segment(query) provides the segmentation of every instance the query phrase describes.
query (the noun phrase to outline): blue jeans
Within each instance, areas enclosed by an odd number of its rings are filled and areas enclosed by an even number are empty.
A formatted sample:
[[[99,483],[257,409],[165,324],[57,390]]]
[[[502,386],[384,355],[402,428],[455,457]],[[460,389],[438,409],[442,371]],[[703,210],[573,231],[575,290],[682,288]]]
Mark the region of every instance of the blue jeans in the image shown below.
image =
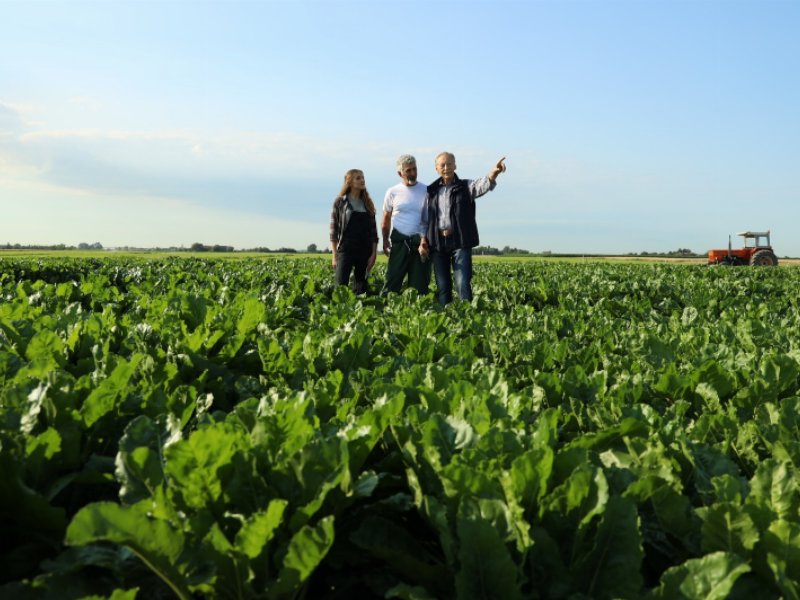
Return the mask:
[[[460,299],[470,301],[472,297],[471,279],[473,274],[472,263],[472,248],[457,248],[449,249],[433,249],[432,257],[435,279],[437,286],[437,296],[441,305],[445,305],[453,300],[453,278],[455,281],[456,291]]]

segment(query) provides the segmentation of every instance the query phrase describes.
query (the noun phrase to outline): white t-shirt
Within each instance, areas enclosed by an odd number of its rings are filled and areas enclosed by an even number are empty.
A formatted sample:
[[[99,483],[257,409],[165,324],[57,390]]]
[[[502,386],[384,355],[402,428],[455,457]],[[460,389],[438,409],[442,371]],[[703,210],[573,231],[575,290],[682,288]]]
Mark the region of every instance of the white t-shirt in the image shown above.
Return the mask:
[[[403,183],[399,183],[387,190],[383,205],[383,212],[391,212],[391,225],[393,230],[397,230],[404,235],[411,236],[417,234],[424,234],[423,223],[423,214],[427,190],[427,186],[418,181],[414,186],[409,187]]]

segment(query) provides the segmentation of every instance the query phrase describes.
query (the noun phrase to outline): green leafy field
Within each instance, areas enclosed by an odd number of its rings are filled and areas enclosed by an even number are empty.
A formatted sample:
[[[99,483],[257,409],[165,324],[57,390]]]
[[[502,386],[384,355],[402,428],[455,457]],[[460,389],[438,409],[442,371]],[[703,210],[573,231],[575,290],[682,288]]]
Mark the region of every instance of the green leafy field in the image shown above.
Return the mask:
[[[543,599],[636,598],[800,598],[800,352],[799,269],[711,269],[700,265],[516,262],[477,263],[474,302],[440,309],[431,296],[354,297],[347,288],[335,288],[329,264],[315,259],[71,258],[0,258],[0,598],[539,598]]]

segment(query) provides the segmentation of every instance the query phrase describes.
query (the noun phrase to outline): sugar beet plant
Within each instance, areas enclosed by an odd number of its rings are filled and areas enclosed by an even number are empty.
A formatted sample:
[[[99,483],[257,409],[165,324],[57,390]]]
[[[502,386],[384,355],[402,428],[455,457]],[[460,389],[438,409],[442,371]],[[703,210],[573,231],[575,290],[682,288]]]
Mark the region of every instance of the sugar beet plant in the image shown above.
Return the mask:
[[[800,598],[800,317],[797,296],[800,272],[792,268],[739,270],[696,266],[526,262],[477,265],[474,302],[440,309],[431,296],[354,297],[347,288],[334,288],[328,264],[316,260],[76,259],[0,259],[0,494],[2,598],[527,598],[550,599],[613,598]]]

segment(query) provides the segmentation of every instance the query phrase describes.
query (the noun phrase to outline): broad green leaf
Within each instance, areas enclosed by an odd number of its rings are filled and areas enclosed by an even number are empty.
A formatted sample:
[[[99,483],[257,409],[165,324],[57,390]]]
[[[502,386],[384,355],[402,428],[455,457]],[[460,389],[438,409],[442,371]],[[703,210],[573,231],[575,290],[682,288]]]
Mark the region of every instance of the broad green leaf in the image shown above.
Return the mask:
[[[178,296],[180,305],[181,317],[184,321],[190,330],[194,330],[200,326],[206,320],[209,304],[207,299],[198,295],[189,293],[183,293]]]
[[[163,447],[167,435],[148,417],[142,415],[132,420],[128,425],[119,443],[119,449],[115,461],[115,476],[120,485],[120,499],[127,504],[132,504],[152,495],[155,488],[164,482],[162,459]]]
[[[724,552],[715,552],[696,559],[691,559],[680,565],[669,569],[662,575],[659,587],[655,589],[647,596],[648,600],[655,600],[659,599],[668,600],[726,600],[738,578],[751,570],[747,563],[740,557],[735,554]]]
[[[573,442],[569,444],[569,448],[585,448],[593,450],[598,453],[621,442],[624,438],[633,437],[646,437],[649,432],[649,428],[644,421],[630,417],[625,419],[616,426],[604,428],[602,431],[584,434]]]
[[[241,336],[254,331],[258,324],[264,320],[266,309],[260,298],[252,296],[244,298],[241,308],[242,312],[236,326],[237,331]]]
[[[708,507],[697,510],[698,514],[703,521],[701,549],[706,552],[723,551],[737,554],[748,558],[759,539],[758,529],[749,514],[739,505],[731,503],[718,503]]]
[[[728,398],[735,390],[737,386],[736,377],[727,369],[722,366],[714,359],[703,364],[694,374],[698,381],[698,386],[703,386],[712,389],[716,394],[716,400]]]
[[[462,600],[485,599],[494,598],[508,600],[523,598],[519,583],[519,567],[514,563],[508,548],[492,525],[482,519],[460,518],[457,525],[459,544],[458,556],[460,565],[455,577],[457,597]]]
[[[690,458],[693,463],[693,482],[697,490],[708,504],[714,501],[714,478],[723,475],[739,476],[740,472],[738,467],[730,457],[718,449],[702,444],[691,444],[689,448]],[[713,415],[710,419],[712,423],[716,419],[724,421],[722,415]],[[720,423],[720,428],[724,427],[724,423]]]
[[[168,480],[169,487],[184,509],[221,508],[223,497],[234,497],[238,491],[236,486],[231,485],[239,467],[244,467],[243,461],[233,459],[249,449],[249,438],[245,433],[226,423],[218,423],[196,431],[189,438],[179,441],[165,449],[165,474]]]
[[[508,522],[511,531],[516,542],[516,548],[523,556],[527,554],[533,544],[531,536],[531,526],[530,519],[526,517],[526,509],[520,503],[515,493],[510,489],[513,485],[509,471],[504,471],[500,478],[504,493],[504,504],[507,508]],[[531,515],[537,514],[534,507],[531,507],[527,512]]]
[[[478,497],[466,494],[461,499],[461,503],[458,508],[458,516],[459,520],[465,519],[470,520],[479,520],[490,524],[504,542],[520,542],[517,538],[518,532],[515,527],[515,520],[508,504],[501,500]]]
[[[282,463],[306,447],[317,434],[319,423],[313,412],[313,402],[311,397],[303,392],[282,397],[275,392],[260,399],[258,410],[259,419],[252,432],[253,443],[269,453],[269,463]]]
[[[350,493],[357,498],[369,498],[379,485],[380,481],[380,476],[375,471],[369,470],[361,473],[356,481],[352,483]]]
[[[711,385],[705,382],[701,382],[696,386],[695,391],[703,400],[705,403],[707,410],[720,411],[721,409],[721,404],[719,395],[716,389]]]
[[[685,545],[692,547],[693,537],[699,526],[699,522],[692,509],[689,498],[681,494],[666,482],[660,478],[652,476],[640,478],[628,487],[624,495],[633,498],[640,504],[648,503],[658,524],[658,528],[653,532],[661,538],[665,532]]]
[[[475,438],[470,425],[462,420],[450,417],[444,418],[437,413],[433,415],[423,426],[422,441],[422,448],[428,461],[436,468],[440,468],[450,463],[454,454]]]
[[[658,368],[665,364],[671,363],[675,358],[675,351],[669,343],[655,335],[649,334],[642,334],[641,345],[644,355],[652,365]]]
[[[62,445],[62,437],[54,427],[50,427],[38,435],[28,437],[26,445],[26,453],[29,461],[43,460],[47,462],[60,452]]]
[[[327,554],[334,542],[334,516],[327,516],[313,526],[305,525],[292,537],[275,585],[268,590],[267,597],[272,598],[291,598],[295,597],[304,581],[310,576]]]
[[[798,377],[800,374],[800,367],[797,362],[792,356],[785,354],[778,354],[780,355],[766,357],[761,366],[761,370],[766,380],[770,383],[774,385],[778,393],[782,393],[792,385],[796,386]]]
[[[616,496],[611,496],[605,506],[605,510],[600,514],[598,526],[588,533],[582,548],[574,550],[577,555],[570,571],[575,584],[591,598],[636,598],[640,596],[643,584],[641,573],[641,565],[643,557],[642,541],[639,531],[639,523],[636,507],[632,500]]]
[[[728,473],[712,478],[711,482],[714,492],[714,496],[717,502],[728,502],[736,504],[741,504],[744,497],[747,493],[747,486],[743,478],[733,476]]]
[[[576,364],[569,367],[563,376],[562,384],[565,393],[570,397],[586,402],[594,402],[603,397],[607,386],[607,374],[603,371],[598,371],[590,375],[586,371],[583,366]]]
[[[796,468],[789,462],[770,459],[760,464],[750,483],[750,493],[747,499],[747,503],[758,507],[767,514],[783,519],[796,517],[800,506],[800,485]],[[767,522],[773,520],[765,516],[759,523],[765,527]]]
[[[21,416],[19,429],[24,434],[29,435],[36,429],[46,400],[49,384],[42,382],[28,394],[26,409]]]
[[[800,598],[800,581],[797,580],[800,573],[800,524],[783,520],[779,520],[770,524],[769,530],[763,534],[762,547],[766,553],[766,561],[775,578],[775,582],[786,598],[796,599]]]
[[[562,417],[560,409],[548,408],[538,416],[534,424],[532,447],[548,446],[554,449],[558,438],[558,432],[561,425],[560,421]]]
[[[5,349],[0,349],[0,384],[4,384],[7,382],[12,380],[23,364],[22,358],[15,352],[8,351]],[[0,341],[2,340],[3,332],[2,328],[0,328]],[[2,344],[0,344],[0,348],[2,348]]]
[[[383,396],[377,399],[371,409],[365,410],[337,434],[348,441],[350,461],[350,468],[353,473],[360,472],[364,463],[375,446],[379,442],[390,423],[399,416],[404,405],[404,394],[396,394],[391,397]]]
[[[548,446],[540,446],[525,452],[514,459],[510,469],[506,475],[508,483],[504,480],[504,487],[510,490],[517,501],[526,511],[532,510],[546,493],[553,466],[554,454]]]
[[[557,535],[565,535],[566,531],[576,529],[580,523],[587,523],[596,515],[602,513],[609,497],[608,483],[601,470],[588,464],[584,464],[576,468],[563,484],[559,485],[542,499],[540,512],[550,525],[562,531]]]
[[[289,521],[291,529],[296,530],[307,523],[320,509],[331,491],[336,489],[349,490],[351,483],[350,477],[348,447],[346,441],[340,438],[316,439],[290,462],[295,478],[291,484],[295,489],[294,493],[289,499],[300,505]]]
[[[678,399],[682,399],[686,397],[688,392],[694,387],[692,379],[688,376],[679,372],[675,363],[668,363],[664,372],[659,378],[656,384],[653,386],[655,390],[667,397]]]
[[[272,500],[266,510],[252,515],[247,519],[237,534],[235,541],[236,549],[251,559],[255,559],[261,554],[272,539],[277,529],[283,522],[284,514],[288,504],[285,500]]]
[[[118,409],[120,398],[123,398],[128,390],[128,385],[139,363],[145,355],[138,354],[133,356],[130,361],[120,358],[112,373],[97,386],[88,396],[81,407],[81,412],[86,426],[90,427],[103,416]]]
[[[77,513],[67,528],[65,542],[70,545],[82,545],[99,541],[113,542],[128,547],[154,572],[166,582],[179,598],[188,599],[192,597],[186,582],[177,567],[178,559],[184,547],[184,533],[168,522],[149,517],[150,502],[144,501],[129,507],[123,507],[115,503],[103,502],[87,505]]]
[[[135,600],[139,591],[139,588],[135,588],[128,590],[122,590],[118,589],[113,591],[111,595],[108,598],[108,600]]]
[[[490,473],[478,469],[469,462],[460,460],[454,461],[440,469],[438,474],[441,480],[445,495],[452,498],[458,498],[464,496],[477,496],[485,498],[503,498],[501,482]]]
[[[25,356],[32,361],[39,359],[45,360],[51,363],[54,368],[64,366],[65,362],[65,347],[63,342],[57,333],[48,329],[42,329],[35,334],[30,340],[25,351]]]
[[[190,588],[195,595],[201,594],[206,597],[239,598],[252,598],[254,594],[251,585],[254,575],[248,564],[248,558],[236,552],[221,530],[218,524],[214,521],[200,542],[182,555],[183,560],[188,563],[186,577]]]

